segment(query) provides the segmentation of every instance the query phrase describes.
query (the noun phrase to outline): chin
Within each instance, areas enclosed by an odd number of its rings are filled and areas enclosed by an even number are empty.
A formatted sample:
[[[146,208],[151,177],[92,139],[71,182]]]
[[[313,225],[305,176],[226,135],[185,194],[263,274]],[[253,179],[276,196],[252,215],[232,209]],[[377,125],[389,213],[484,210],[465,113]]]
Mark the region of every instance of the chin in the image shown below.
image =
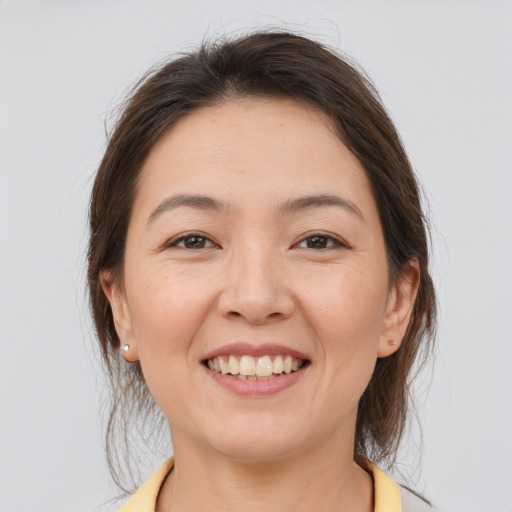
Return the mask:
[[[300,451],[300,444],[289,442],[280,442],[274,439],[270,440],[254,439],[249,438],[245,439],[237,439],[236,442],[221,443],[216,447],[219,453],[228,458],[239,462],[250,463],[279,461],[292,455],[296,451],[298,455]]]
[[[306,437],[304,432],[297,428],[298,421],[293,424],[282,422],[261,421],[257,423],[253,421],[244,422],[237,420],[235,425],[224,425],[217,435],[212,436],[209,443],[215,450],[228,458],[242,462],[275,461],[282,459],[296,452],[300,453],[303,449]]]

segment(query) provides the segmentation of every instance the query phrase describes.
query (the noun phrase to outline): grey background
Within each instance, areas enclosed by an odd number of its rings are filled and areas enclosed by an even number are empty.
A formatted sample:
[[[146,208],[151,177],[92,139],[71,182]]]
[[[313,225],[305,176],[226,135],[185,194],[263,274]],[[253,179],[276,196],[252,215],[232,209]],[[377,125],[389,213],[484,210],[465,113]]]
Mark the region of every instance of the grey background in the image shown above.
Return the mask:
[[[510,492],[512,444],[512,321],[512,199],[512,2],[505,0],[459,1],[287,1],[247,0],[201,1],[2,1],[0,10],[0,511],[92,511],[115,494],[105,463],[100,412],[104,387],[99,365],[92,351],[93,339],[84,292],[84,252],[86,244],[86,209],[92,176],[105,146],[104,120],[138,75],[170,53],[193,47],[205,36],[236,32],[240,27],[285,26],[315,36],[346,51],[365,67],[377,85],[399,129],[426,190],[433,222],[434,264],[441,309],[438,350],[434,367],[420,377],[418,408],[423,431],[423,458],[418,459],[418,427],[414,427],[399,469],[410,478],[410,482],[447,512],[511,512]]]

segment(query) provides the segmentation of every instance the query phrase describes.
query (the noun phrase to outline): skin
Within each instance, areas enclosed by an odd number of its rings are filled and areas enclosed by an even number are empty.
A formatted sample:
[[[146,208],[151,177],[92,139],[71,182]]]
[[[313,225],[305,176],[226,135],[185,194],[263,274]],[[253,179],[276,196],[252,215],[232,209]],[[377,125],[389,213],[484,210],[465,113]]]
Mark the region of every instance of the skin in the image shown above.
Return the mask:
[[[128,231],[122,283],[113,283],[108,272],[102,274],[102,284],[111,304],[120,342],[131,346],[125,357],[130,361],[140,361],[150,391],[169,420],[176,459],[175,469],[164,483],[157,504],[157,511],[213,510],[316,510],[321,502],[323,510],[373,511],[373,490],[370,476],[352,461],[358,401],[370,379],[377,358],[390,356],[398,348],[406,330],[417,290],[418,266],[414,260],[401,282],[390,284],[383,235],[377,208],[363,166],[335,134],[327,118],[313,107],[281,98],[237,99],[193,112],[173,126],[152,149],[143,167]],[[203,363],[206,353],[239,340],[256,346],[273,342],[302,351],[311,363],[295,384],[271,396],[239,397],[210,379]],[[282,204],[304,196],[337,194],[355,207],[316,204],[282,213]],[[161,204],[176,194],[204,195],[224,204],[218,209],[182,205],[168,210]],[[180,236],[191,232],[202,238],[192,240],[199,248],[187,248]]]

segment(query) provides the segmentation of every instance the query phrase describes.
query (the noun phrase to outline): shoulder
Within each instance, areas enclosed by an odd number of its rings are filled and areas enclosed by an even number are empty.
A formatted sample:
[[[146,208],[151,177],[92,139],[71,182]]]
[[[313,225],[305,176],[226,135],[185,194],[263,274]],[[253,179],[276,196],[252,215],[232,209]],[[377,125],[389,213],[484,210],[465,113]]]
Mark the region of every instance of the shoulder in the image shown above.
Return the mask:
[[[154,512],[157,497],[161,486],[166,477],[172,469],[174,465],[174,457],[172,457],[162,464],[153,474],[131,497],[117,512]]]
[[[404,487],[401,487],[400,490],[401,494],[402,512],[441,512],[425,501],[417,496],[412,492]]]
[[[374,512],[440,512],[425,500],[418,496],[412,491],[403,486],[402,487],[370,461],[363,461],[363,467],[365,467],[371,472],[374,484],[375,507]]]

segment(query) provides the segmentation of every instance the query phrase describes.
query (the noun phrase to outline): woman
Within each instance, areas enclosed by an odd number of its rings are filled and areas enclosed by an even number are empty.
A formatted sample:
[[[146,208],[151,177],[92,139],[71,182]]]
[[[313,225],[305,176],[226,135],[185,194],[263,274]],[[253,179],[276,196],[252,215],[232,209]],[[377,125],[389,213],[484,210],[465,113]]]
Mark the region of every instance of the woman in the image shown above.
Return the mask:
[[[393,461],[407,418],[409,372],[418,355],[425,354],[435,327],[435,297],[429,272],[426,233],[415,178],[397,134],[370,83],[353,66],[318,43],[294,34],[267,32],[209,45],[162,66],[142,80],[131,96],[110,139],[94,184],[90,212],[89,283],[93,316],[115,393],[108,435],[114,433],[118,415],[130,422],[129,413],[148,412],[155,402],[168,420],[175,454],[131,498],[121,511],[260,510],[333,510],[408,512],[430,507],[386,476],[373,463]]]

